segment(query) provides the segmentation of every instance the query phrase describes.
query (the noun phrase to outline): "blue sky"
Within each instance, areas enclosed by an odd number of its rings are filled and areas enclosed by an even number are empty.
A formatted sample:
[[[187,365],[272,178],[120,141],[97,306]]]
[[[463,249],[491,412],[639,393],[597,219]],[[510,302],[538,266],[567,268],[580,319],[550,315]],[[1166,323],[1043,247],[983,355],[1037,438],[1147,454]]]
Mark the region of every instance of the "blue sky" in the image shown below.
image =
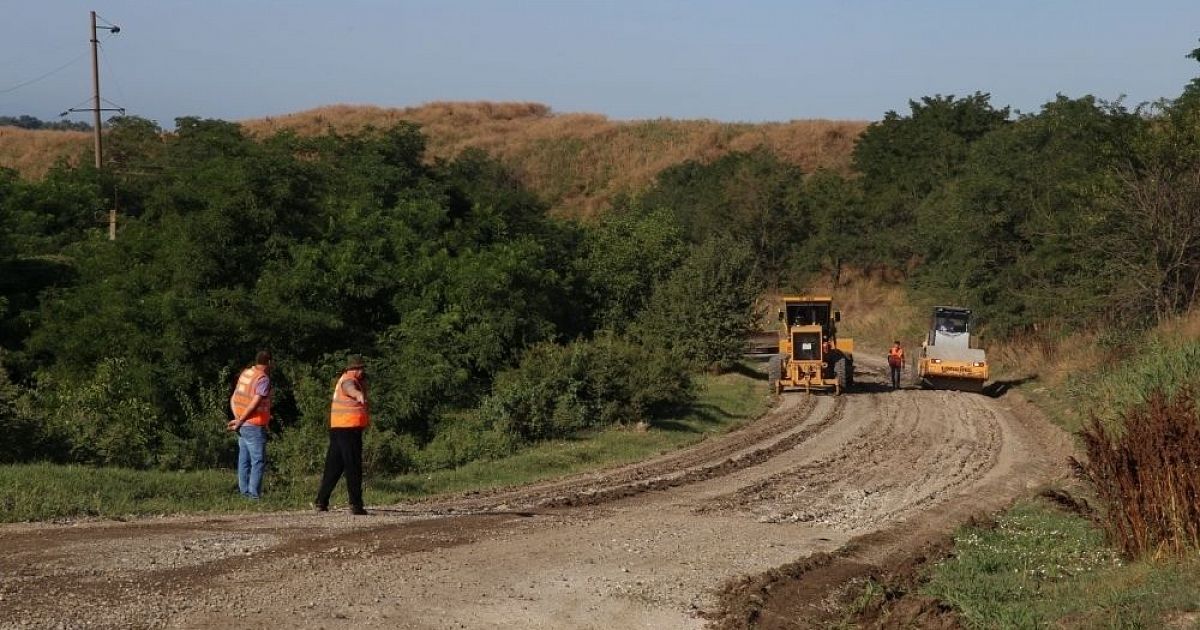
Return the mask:
[[[821,118],[877,120],[888,110],[905,110],[908,100],[934,94],[992,93],[994,103],[1033,113],[1058,93],[1125,100],[1128,105],[1178,95],[1200,66],[1183,55],[1200,45],[1200,0],[1149,0],[1137,3],[1102,0],[908,1],[863,0],[710,2],[701,0],[577,1],[190,0],[5,0],[0,23],[0,115],[30,114],[50,120],[71,106],[89,107],[88,10],[123,28],[118,36],[101,35],[103,97],[170,128],[176,116],[193,115],[234,120],[286,113],[339,102],[404,107],[437,100],[540,101],[561,112],[595,112],[619,119],[667,117],[751,121]],[[12,89],[71,62],[63,69],[17,89]]]

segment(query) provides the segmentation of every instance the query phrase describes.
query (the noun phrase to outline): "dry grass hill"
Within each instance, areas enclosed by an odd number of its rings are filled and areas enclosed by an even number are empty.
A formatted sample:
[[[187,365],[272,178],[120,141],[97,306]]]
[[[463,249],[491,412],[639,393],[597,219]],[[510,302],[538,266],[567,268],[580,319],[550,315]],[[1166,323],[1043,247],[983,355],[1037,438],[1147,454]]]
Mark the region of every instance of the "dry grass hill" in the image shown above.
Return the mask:
[[[92,134],[86,132],[42,130],[31,130],[8,126],[0,126],[0,167],[11,168],[30,178],[38,178],[44,175],[54,163],[60,159],[66,159],[72,162],[78,160],[91,145]]]
[[[421,125],[428,137],[431,157],[451,157],[472,146],[487,151],[512,166],[526,184],[546,199],[561,213],[591,216],[617,194],[642,190],[660,170],[690,159],[709,160],[729,152],[764,146],[808,171],[824,168],[842,172],[848,171],[852,147],[867,123],[862,121],[799,120],[777,123],[725,123],[708,120],[657,120],[615,121],[596,114],[562,114],[536,103],[439,102],[408,108],[336,105],[280,116],[241,122],[250,134],[263,135],[286,129],[302,134],[322,133],[330,129],[348,133],[368,127],[386,127],[404,119]],[[0,128],[0,166],[15,168],[27,177],[39,177],[60,157],[77,159],[87,147],[87,133]]]

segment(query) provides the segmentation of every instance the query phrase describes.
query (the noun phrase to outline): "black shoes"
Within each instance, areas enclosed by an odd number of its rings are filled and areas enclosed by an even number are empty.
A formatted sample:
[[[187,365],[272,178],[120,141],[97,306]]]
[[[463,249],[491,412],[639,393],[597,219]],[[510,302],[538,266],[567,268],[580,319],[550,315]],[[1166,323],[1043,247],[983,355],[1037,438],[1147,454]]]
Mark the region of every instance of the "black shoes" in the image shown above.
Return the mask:
[[[350,513],[354,515],[369,515],[370,513],[361,506],[351,506]],[[328,512],[329,508],[327,504],[315,503],[311,505],[316,512]]]

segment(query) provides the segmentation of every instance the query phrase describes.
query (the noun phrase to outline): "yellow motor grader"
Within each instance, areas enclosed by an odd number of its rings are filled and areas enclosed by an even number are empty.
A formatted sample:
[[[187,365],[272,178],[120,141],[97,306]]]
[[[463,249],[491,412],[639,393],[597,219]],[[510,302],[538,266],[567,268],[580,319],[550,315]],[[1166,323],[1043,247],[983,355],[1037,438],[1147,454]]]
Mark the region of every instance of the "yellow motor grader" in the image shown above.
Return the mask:
[[[814,391],[832,391],[839,394],[853,387],[853,339],[838,338],[836,326],[842,315],[832,307],[832,298],[828,296],[791,296],[782,298],[782,307],[779,311],[781,330],[778,355],[772,357],[769,364],[769,380],[775,392],[780,393],[789,388],[800,388],[810,393]]]
[[[972,331],[971,310],[959,307],[934,306],[930,326],[917,361],[917,375],[922,386],[927,388],[977,392],[982,391],[984,383],[990,377],[985,350],[973,347],[971,335]]]

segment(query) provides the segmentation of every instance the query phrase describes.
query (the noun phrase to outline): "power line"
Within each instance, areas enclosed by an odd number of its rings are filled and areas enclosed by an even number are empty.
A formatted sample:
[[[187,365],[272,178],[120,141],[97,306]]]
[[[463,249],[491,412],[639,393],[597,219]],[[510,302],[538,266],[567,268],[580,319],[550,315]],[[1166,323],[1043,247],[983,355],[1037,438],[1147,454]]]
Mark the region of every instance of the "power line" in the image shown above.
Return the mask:
[[[5,94],[40,81],[49,77],[65,69],[79,61],[87,55],[86,51],[73,59],[58,67],[37,77],[12,86],[4,89],[0,90],[0,94]]]
[[[112,80],[116,87],[120,100],[128,103],[128,100],[124,94],[122,86],[117,76],[113,66],[108,59],[103,45],[99,45],[99,49],[101,53],[100,59],[108,75]],[[115,107],[119,107],[110,101],[105,101]],[[111,37],[111,33],[108,35]]]

